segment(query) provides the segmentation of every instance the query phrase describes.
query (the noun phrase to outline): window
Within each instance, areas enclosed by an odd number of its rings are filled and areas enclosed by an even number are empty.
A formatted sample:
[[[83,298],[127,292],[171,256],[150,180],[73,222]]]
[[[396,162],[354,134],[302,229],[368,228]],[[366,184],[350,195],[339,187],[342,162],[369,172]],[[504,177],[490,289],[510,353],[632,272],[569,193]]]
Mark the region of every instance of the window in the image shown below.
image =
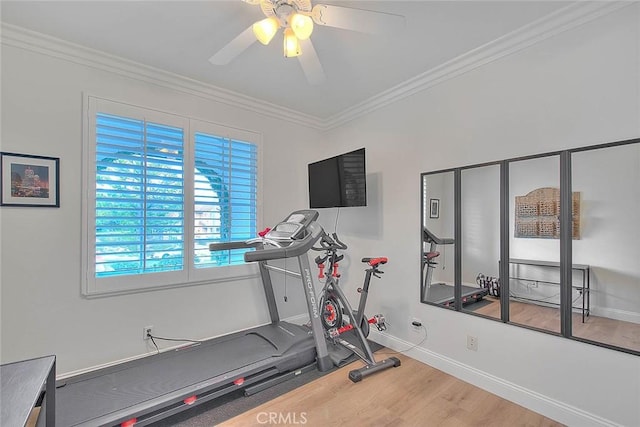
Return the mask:
[[[223,138],[196,131],[195,136],[195,200],[194,217],[195,239],[195,267],[200,268],[224,265],[242,264],[245,250],[228,251],[211,254],[208,248],[208,243],[242,240],[246,240],[257,236],[256,193],[257,156],[255,144]]]
[[[91,295],[130,292],[150,288],[200,283],[251,275],[252,271],[243,261],[244,250],[210,253],[208,243],[250,239],[256,235],[258,227],[258,136],[254,133],[227,128],[183,117],[140,108],[88,96],[87,132],[85,138],[85,193],[84,213],[85,295]]]

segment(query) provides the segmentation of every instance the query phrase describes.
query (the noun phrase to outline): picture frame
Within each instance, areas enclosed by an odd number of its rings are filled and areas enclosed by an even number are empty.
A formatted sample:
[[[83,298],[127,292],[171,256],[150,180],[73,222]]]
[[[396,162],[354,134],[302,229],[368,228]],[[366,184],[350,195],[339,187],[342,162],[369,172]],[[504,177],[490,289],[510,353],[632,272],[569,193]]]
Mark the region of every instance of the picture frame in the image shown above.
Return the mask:
[[[0,152],[0,206],[58,207],[60,206],[59,197],[59,158],[4,152]]]
[[[430,213],[429,217],[435,219],[439,218],[439,208],[440,200],[438,199],[430,199],[429,209],[429,213]]]

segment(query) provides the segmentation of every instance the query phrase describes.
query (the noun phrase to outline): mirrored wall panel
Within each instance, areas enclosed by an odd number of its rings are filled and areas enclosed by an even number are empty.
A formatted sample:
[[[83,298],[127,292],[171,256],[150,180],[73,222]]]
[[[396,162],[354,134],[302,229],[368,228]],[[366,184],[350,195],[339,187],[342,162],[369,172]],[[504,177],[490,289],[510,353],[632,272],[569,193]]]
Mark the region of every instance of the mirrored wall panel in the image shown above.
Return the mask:
[[[455,168],[421,174],[422,194],[421,233],[421,302],[529,328],[640,356],[640,138]]]
[[[455,267],[454,212],[454,170],[422,175],[422,198],[423,202],[422,211],[422,253],[421,298],[423,302],[439,305],[450,308],[454,308],[454,277]]]
[[[572,154],[572,189],[580,193],[581,225],[580,240],[574,240],[572,248],[573,262],[584,265],[590,273],[587,301],[588,315],[583,323],[580,310],[575,309],[572,318],[572,332],[573,336],[628,349],[640,351],[640,143],[577,152]]]
[[[462,295],[462,309],[498,319],[501,317],[500,298],[499,266],[500,252],[500,164],[495,164],[465,169],[461,170],[461,211]]]
[[[511,322],[553,332],[560,333],[560,233],[560,156],[550,156],[509,162],[509,207],[509,318]]]

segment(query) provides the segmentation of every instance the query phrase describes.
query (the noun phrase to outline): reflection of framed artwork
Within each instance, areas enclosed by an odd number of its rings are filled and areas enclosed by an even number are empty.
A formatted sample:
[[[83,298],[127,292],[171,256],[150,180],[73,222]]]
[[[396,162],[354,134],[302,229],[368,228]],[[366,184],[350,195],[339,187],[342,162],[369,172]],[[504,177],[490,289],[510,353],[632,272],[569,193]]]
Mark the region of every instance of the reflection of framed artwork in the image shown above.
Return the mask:
[[[532,191],[525,195],[515,197],[515,238],[541,238],[560,239],[560,188],[544,187]],[[572,192],[572,239],[580,239],[580,192]]]
[[[59,158],[0,152],[0,206],[26,206],[49,207],[59,207]]]
[[[439,218],[439,199],[430,199],[430,218]]]

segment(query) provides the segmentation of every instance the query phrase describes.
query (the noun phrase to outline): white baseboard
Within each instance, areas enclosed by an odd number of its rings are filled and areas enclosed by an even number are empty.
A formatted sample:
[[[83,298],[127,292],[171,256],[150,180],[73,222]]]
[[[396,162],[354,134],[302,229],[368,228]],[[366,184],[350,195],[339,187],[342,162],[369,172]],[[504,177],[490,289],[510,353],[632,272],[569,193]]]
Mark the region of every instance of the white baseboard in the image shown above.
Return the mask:
[[[410,357],[487,391],[566,425],[571,426],[592,427],[621,426],[611,421],[520,386],[455,360],[421,347],[416,347],[411,343],[395,337],[386,333],[372,330],[370,336],[372,340],[393,350],[400,351]]]
[[[593,316],[604,317],[611,319],[639,324],[640,324],[640,313],[622,310],[592,306],[590,312]]]

